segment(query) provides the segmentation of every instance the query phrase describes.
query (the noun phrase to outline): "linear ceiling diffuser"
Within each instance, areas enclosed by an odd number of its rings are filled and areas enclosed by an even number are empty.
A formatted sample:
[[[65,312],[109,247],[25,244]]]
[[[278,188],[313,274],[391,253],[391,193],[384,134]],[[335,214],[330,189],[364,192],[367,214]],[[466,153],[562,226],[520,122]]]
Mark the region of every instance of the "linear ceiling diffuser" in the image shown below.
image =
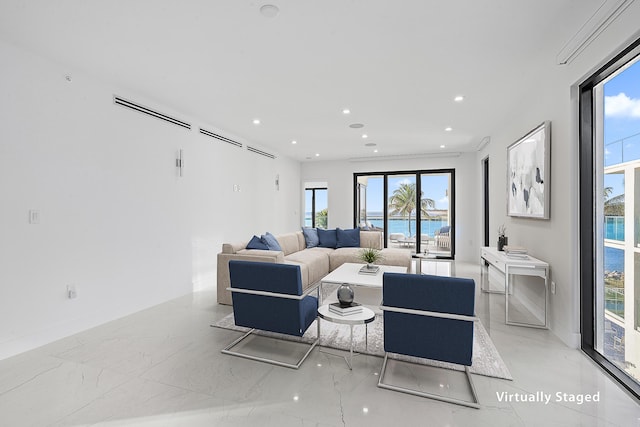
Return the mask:
[[[244,145],[241,143],[233,140],[217,134],[202,128],[200,128],[200,133],[216,139],[220,141],[228,143],[237,147],[241,147]]]
[[[191,124],[151,109],[114,95],[114,103],[116,104],[142,113],[162,120],[170,123],[187,129],[191,129]]]
[[[604,0],[604,1],[578,31],[563,47],[561,51],[557,54],[556,61],[557,65],[565,65],[570,63],[614,21],[634,0]]]
[[[273,159],[277,158],[276,157],[276,156],[272,154],[253,147],[247,145],[247,150],[254,153]]]

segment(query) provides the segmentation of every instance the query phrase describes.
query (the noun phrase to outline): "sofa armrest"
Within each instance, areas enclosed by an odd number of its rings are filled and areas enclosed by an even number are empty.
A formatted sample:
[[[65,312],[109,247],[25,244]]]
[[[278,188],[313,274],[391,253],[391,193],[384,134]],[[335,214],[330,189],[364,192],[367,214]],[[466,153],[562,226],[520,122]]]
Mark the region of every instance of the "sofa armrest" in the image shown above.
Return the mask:
[[[238,260],[277,263],[284,263],[284,255],[282,251],[254,250],[244,250],[235,254],[219,253],[217,257],[217,302],[220,304],[232,305],[231,293],[226,289],[231,286],[230,282],[229,261],[233,259]]]

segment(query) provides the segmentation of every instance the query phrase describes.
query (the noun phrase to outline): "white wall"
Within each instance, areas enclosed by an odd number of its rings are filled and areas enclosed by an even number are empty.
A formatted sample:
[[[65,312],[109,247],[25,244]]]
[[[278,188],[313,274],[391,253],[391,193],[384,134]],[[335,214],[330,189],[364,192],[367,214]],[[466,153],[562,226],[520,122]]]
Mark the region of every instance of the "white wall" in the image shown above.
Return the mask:
[[[635,2],[570,64],[561,66],[555,64],[555,56],[563,46],[559,45],[557,51],[545,52],[540,58],[546,65],[543,71],[522,82],[529,86],[529,92],[510,117],[506,117],[491,135],[491,142],[482,152],[478,153],[477,163],[488,154],[490,161],[490,222],[491,242],[496,242],[498,225],[506,224],[510,244],[526,246],[532,255],[548,262],[551,268],[551,279],[557,284],[557,293],[551,296],[550,307],[550,320],[552,331],[570,346],[578,347],[580,338],[579,317],[579,291],[578,189],[578,115],[576,93],[576,86],[615,53],[628,44],[640,21],[640,4]],[[506,217],[506,147],[545,120],[550,120],[552,124],[551,175],[551,217],[548,221]]]
[[[225,240],[247,240],[255,233],[291,231],[300,225],[300,163],[285,158],[269,159],[198,134],[198,125],[216,131],[212,125],[195,121],[165,106],[140,98],[130,89],[115,87],[76,71],[71,82],[64,80],[70,70],[0,41],[0,130],[0,359],[196,290],[215,286],[216,254]],[[194,130],[186,130],[113,104],[112,95],[117,94],[193,123]],[[176,151],[183,148],[186,162],[185,175],[177,178],[175,163]],[[41,223],[30,225],[27,218],[30,208],[41,211]],[[72,300],[66,299],[66,286],[74,283],[78,296]],[[280,175],[280,191],[275,191],[275,175]],[[233,184],[239,184],[241,192],[233,192]]]
[[[456,259],[466,261],[477,261],[479,257],[479,248],[477,239],[478,229],[481,219],[481,211],[478,207],[481,200],[475,186],[469,184],[475,181],[479,165],[476,161],[475,153],[466,153],[458,157],[446,157],[420,158],[404,160],[377,160],[363,162],[333,161],[307,162],[302,164],[302,181],[322,181],[328,183],[328,191],[329,227],[353,228],[353,203],[354,197],[353,174],[357,172],[381,172],[437,169],[450,168],[455,169],[456,189],[456,224]]]

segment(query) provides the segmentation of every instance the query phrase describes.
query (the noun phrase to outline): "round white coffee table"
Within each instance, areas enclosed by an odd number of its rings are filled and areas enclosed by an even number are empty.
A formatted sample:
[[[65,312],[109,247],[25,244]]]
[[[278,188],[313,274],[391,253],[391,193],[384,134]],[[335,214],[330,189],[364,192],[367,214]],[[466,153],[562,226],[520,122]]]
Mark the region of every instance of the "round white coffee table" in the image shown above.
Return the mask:
[[[349,358],[343,356],[350,370],[352,367],[352,361],[354,354],[353,350],[354,346],[353,339],[353,329],[354,325],[365,325],[365,349],[368,349],[368,323],[371,323],[375,318],[375,314],[372,309],[362,306],[362,312],[354,314],[342,315],[333,312],[329,310],[329,303],[318,307],[318,315],[320,318],[333,323],[340,324],[345,324],[350,326],[350,343]],[[342,356],[335,354],[324,351],[325,353],[338,356]]]

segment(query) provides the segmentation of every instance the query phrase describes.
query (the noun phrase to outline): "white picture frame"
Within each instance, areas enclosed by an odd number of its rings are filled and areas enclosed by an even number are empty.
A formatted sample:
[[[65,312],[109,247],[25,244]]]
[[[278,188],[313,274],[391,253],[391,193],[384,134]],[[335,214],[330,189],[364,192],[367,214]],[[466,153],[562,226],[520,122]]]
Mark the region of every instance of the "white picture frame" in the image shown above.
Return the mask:
[[[537,219],[550,219],[550,200],[551,124],[550,120],[544,122],[507,147],[507,216],[522,217]]]

